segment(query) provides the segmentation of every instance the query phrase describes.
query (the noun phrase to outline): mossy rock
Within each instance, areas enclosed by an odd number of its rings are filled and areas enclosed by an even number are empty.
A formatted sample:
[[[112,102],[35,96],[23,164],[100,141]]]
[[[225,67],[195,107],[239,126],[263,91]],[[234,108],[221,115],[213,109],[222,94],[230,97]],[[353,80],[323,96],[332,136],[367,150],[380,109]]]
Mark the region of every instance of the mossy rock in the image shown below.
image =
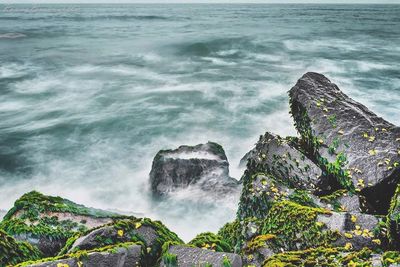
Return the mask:
[[[85,250],[60,256],[45,258],[34,261],[27,261],[17,265],[16,267],[24,267],[28,266],[37,267],[45,267],[54,266],[61,267],[74,266],[78,267],[85,266],[121,266],[142,267],[143,253],[141,246],[133,242],[127,242],[125,243],[121,243],[91,250]]]
[[[19,242],[17,241],[6,233],[0,229],[0,266],[14,265],[24,261],[31,260],[36,260],[42,257],[42,253],[36,248],[26,242]]]
[[[89,250],[115,244],[127,242],[134,242],[141,245],[143,247],[144,255],[144,260],[142,264],[145,266],[153,266],[159,261],[162,254],[163,247],[166,243],[183,244],[182,240],[159,221],[153,221],[147,218],[134,218],[128,219],[118,220],[114,222],[80,234],[79,233],[70,238],[67,242],[66,246],[61,250],[60,254],[67,253],[73,253],[85,250]]]
[[[324,176],[320,168],[311,160],[307,156],[304,152],[301,145],[301,140],[294,137],[288,137],[284,138],[268,132],[261,136],[255,147],[249,155],[247,161],[247,168],[244,179],[248,178],[257,173],[266,173],[277,178],[279,183],[283,184],[292,188],[297,189],[306,190],[313,193],[331,192],[333,190],[331,182],[328,177]]]
[[[308,73],[302,76],[293,88],[289,91],[291,112],[295,122],[295,126],[304,141],[304,147],[313,160],[319,165],[326,175],[334,177],[344,190],[362,195],[367,203],[362,208],[364,212],[386,215],[389,208],[390,201],[395,189],[393,185],[400,181],[400,128],[376,115],[363,105],[355,101],[346,95],[333,83],[323,75],[316,73]]]
[[[207,233],[202,233],[198,235],[187,244],[192,246],[205,249],[208,249],[219,252],[233,252],[233,248],[230,244],[230,242],[226,240],[221,236],[210,232],[205,232]]]
[[[267,259],[264,263],[263,267],[306,267],[310,266],[331,267],[351,266],[352,267],[372,267],[372,262],[373,252],[367,248],[360,251],[354,252],[349,251],[343,248],[329,248],[321,247],[306,250],[285,252],[277,254]]]
[[[271,175],[262,173],[257,173],[245,181],[240,200],[238,212],[237,214],[239,219],[242,218],[254,217],[262,219],[266,216],[276,201],[288,200],[303,205],[313,207],[318,207],[322,204],[317,197],[313,195],[308,191],[294,188],[282,183],[280,180]]]
[[[360,201],[363,199],[359,197],[359,196],[347,191],[348,190],[341,189],[343,190],[338,190],[328,195],[320,197],[320,199],[324,206],[334,211],[341,212],[348,212],[357,213],[361,212],[361,208]]]
[[[36,246],[42,251],[45,256],[54,256],[64,245],[66,240],[75,233],[80,232],[111,222],[116,219],[127,217],[98,209],[89,208],[60,197],[47,196],[35,191],[24,194],[24,195],[16,201],[12,209],[9,210],[0,224],[0,228],[18,240],[25,240]]]
[[[266,259],[275,254],[275,253],[272,247],[275,247],[274,241],[277,237],[275,235],[268,234],[264,235],[259,235],[251,239],[250,241],[246,242],[242,250],[242,256],[245,266],[258,266],[256,267],[262,266],[262,264]]]

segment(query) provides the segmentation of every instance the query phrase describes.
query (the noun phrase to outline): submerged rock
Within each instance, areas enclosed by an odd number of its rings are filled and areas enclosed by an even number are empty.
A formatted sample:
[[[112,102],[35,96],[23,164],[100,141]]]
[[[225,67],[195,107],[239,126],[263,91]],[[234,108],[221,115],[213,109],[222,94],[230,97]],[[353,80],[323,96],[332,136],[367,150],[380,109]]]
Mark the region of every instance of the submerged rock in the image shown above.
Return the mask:
[[[36,248],[32,246],[26,242],[19,242],[17,241],[6,233],[0,229],[0,266],[5,266],[14,265],[24,261],[31,260],[37,260],[42,257],[42,253]]]
[[[229,176],[229,164],[224,151],[220,145],[211,142],[194,146],[181,146],[174,150],[163,150],[158,152],[153,161],[150,177],[151,189],[154,196],[165,196],[169,193],[179,189],[187,188],[194,185],[199,187],[203,190],[218,193],[228,193],[237,190],[238,185],[238,181]]]
[[[240,256],[236,254],[230,253],[221,252],[217,252],[206,249],[197,248],[181,245],[174,245],[169,247],[168,251],[164,254],[162,262],[160,266],[165,267],[175,266],[178,267],[206,266],[225,267],[225,266],[236,267],[242,267],[242,260]]]
[[[105,247],[101,249],[89,251],[82,253],[69,254],[64,256],[56,257],[52,259],[45,259],[38,262],[24,263],[23,266],[42,267],[82,267],[80,266],[95,267],[101,266],[108,267],[114,266],[123,267],[142,267],[141,262],[142,253],[141,246],[133,243],[122,243],[117,245]]]
[[[323,75],[315,73],[306,73],[289,92],[291,112],[295,121],[295,125],[305,143],[306,150],[311,154],[327,175],[334,176],[345,189],[354,192],[358,192],[365,197],[366,202],[363,208],[365,211],[385,214],[389,208],[389,202],[400,179],[400,128],[379,117],[363,105],[353,100],[342,92],[338,87]]]
[[[46,196],[33,190],[32,192],[25,194],[15,202],[14,207],[8,211],[3,220],[0,224],[0,228],[18,240],[26,241],[39,248],[45,256],[54,256],[64,245],[67,239],[75,233],[91,229],[110,222],[116,219],[126,217],[117,214],[97,209],[89,208],[60,197]]]

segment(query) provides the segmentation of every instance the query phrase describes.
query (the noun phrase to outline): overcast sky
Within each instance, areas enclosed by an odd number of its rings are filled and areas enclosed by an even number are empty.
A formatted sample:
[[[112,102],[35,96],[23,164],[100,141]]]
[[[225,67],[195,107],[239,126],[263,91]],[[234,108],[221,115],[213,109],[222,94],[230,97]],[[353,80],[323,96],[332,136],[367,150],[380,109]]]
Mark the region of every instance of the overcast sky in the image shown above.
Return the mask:
[[[377,3],[381,4],[385,3],[396,4],[400,4],[400,0],[0,0],[0,3],[12,4],[13,3],[333,3],[337,4],[364,3]]]

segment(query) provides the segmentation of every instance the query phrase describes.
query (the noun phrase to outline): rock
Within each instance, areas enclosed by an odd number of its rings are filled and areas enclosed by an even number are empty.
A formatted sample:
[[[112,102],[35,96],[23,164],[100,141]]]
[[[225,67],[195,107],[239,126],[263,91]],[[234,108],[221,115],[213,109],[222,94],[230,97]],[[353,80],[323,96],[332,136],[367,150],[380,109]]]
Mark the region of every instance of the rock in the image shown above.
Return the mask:
[[[389,208],[390,199],[394,192],[395,186],[400,181],[400,128],[382,119],[362,105],[341,92],[339,88],[324,76],[316,73],[306,73],[289,92],[291,111],[297,129],[305,143],[305,148],[327,175],[335,176],[342,187],[352,192],[359,191],[361,195],[365,197],[366,204],[362,209],[371,213],[386,214]]]
[[[338,190],[331,194],[320,198],[320,205],[321,207],[325,207],[329,209],[334,211],[345,212],[356,213],[360,213],[361,210],[359,197],[357,195],[350,193],[346,190]]]
[[[229,177],[229,164],[224,151],[220,145],[212,142],[205,143],[194,146],[181,146],[174,150],[163,150],[158,152],[153,161],[150,177],[151,188],[153,195],[157,197],[164,196],[173,191],[195,185],[206,191],[214,192],[218,194],[228,193],[237,190],[239,184],[237,180]]]
[[[139,245],[128,243],[124,243],[116,246],[103,248],[97,251],[96,250],[87,252],[85,255],[73,254],[62,257],[57,257],[54,259],[43,262],[29,264],[24,266],[41,267],[58,267],[62,266],[75,267],[79,267],[83,266],[88,267],[95,267],[102,266],[107,267],[111,266],[126,267],[142,267],[141,262],[141,248]]]
[[[79,234],[72,237],[67,241],[67,245],[63,248],[60,254],[69,253],[75,253],[84,250],[90,250],[100,248],[109,245],[113,245],[126,242],[136,242],[142,246],[144,251],[144,259],[142,263],[147,266],[155,266],[162,253],[162,246],[167,242],[178,244],[182,244],[183,242],[178,236],[167,228],[159,221],[153,221],[147,218],[134,218],[130,219],[118,220],[117,221],[90,231],[88,231],[84,234]]]
[[[242,251],[244,264],[246,266],[251,266],[262,267],[265,260],[275,254],[274,250],[270,247],[271,243],[277,236],[266,234],[268,235],[260,235],[255,237],[245,244]]]
[[[124,218],[124,216],[119,215],[105,211],[86,207],[67,200],[60,197],[46,196],[33,190],[32,192],[25,194],[19,199],[15,203],[13,208],[9,210],[0,224],[0,228],[18,240],[22,241],[26,241],[39,248],[45,256],[54,256],[64,245],[67,239],[78,232],[94,228],[107,223],[111,222],[115,219]]]
[[[231,253],[219,252],[215,252],[210,250],[197,248],[181,245],[174,245],[169,247],[168,251],[163,256],[162,262],[160,266],[165,267],[175,266],[180,267],[204,266],[223,267],[227,266],[236,267],[242,267],[242,260],[240,256],[236,254]]]
[[[258,173],[249,178],[244,184],[238,210],[237,216],[242,219],[250,217],[265,218],[275,202],[285,200],[290,200],[299,204],[314,207],[322,206],[322,204],[317,197],[304,190],[294,189],[286,185],[282,184],[282,182],[271,175],[260,173]]]
[[[301,151],[301,147],[297,138],[290,137],[284,138],[267,132],[264,136],[261,136],[249,158],[248,159],[247,171],[245,175],[252,175],[260,172],[269,174],[275,177],[281,183],[294,188],[310,191],[317,194],[321,192],[331,192],[334,188],[332,181],[327,181],[328,178],[323,176],[321,169],[317,166]]]
[[[6,233],[0,229],[0,266],[5,266],[14,265],[24,261],[31,260],[36,260],[43,256],[40,251],[26,242],[19,242],[17,241]]]

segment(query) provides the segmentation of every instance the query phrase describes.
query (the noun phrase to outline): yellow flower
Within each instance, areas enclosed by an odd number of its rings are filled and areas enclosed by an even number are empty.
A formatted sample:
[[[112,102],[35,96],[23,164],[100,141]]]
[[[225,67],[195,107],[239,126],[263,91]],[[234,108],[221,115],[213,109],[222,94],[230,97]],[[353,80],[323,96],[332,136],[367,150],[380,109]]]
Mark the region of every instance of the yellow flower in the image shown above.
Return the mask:
[[[344,132],[343,130],[339,130],[338,132],[341,136],[342,134],[343,136]]]
[[[376,245],[381,245],[381,240],[379,239],[373,239],[372,242],[378,244]]]
[[[354,234],[358,236],[360,236],[362,233],[362,231],[360,230],[354,230]]]
[[[122,237],[124,235],[124,231],[122,230],[118,230],[117,232],[118,236]]]
[[[143,225],[139,222],[138,222],[136,223],[135,224],[135,228],[137,229],[141,227]]]
[[[322,144],[324,143],[323,139],[318,139],[318,141],[321,145]]]
[[[354,224],[357,220],[357,217],[354,215],[351,216],[351,220]]]
[[[346,243],[344,247],[346,250],[349,250],[353,248],[353,245],[350,243]]]
[[[69,267],[69,265],[67,264],[61,263],[57,263],[57,267]]]
[[[370,141],[368,142],[372,142],[375,141],[375,136],[370,136],[368,140]]]
[[[352,234],[348,233],[344,233],[344,235],[345,237],[350,239],[353,238]]]
[[[377,151],[374,149],[368,151],[369,155],[373,156],[377,154]]]
[[[151,247],[147,247],[146,249],[148,254],[149,253],[151,252]]]
[[[83,267],[83,263],[80,261],[77,262],[78,267]]]
[[[368,138],[368,133],[364,133],[363,136],[364,138]]]

